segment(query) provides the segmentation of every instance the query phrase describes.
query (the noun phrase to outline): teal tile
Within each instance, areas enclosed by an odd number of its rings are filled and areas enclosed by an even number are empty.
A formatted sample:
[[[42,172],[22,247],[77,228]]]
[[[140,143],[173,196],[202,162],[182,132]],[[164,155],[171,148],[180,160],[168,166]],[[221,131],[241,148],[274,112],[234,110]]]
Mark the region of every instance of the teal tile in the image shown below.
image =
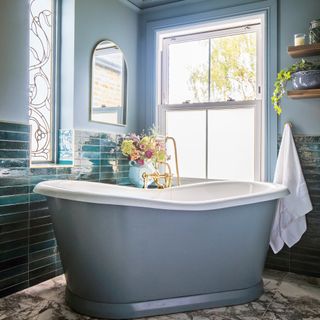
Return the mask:
[[[56,168],[30,168],[30,175],[37,176],[41,175],[42,176],[55,175],[56,173]]]
[[[23,221],[14,222],[3,224],[0,225],[0,233],[2,234],[14,231],[25,229],[27,229],[29,224],[27,220],[23,220]]]
[[[30,146],[29,142],[6,141],[0,140],[0,150],[29,150],[29,146]]]
[[[29,180],[28,179],[27,175],[28,171],[24,170],[25,174],[25,177],[16,177],[0,176],[0,186],[5,186],[22,185],[28,185]]]
[[[5,160],[0,160],[0,168],[14,168],[23,167],[25,168],[29,166],[29,160],[11,159],[7,159]]]
[[[4,179],[12,179],[23,178],[28,176],[29,170],[26,166],[26,168],[21,167],[21,168],[16,167],[10,168],[1,168],[0,166],[0,185],[4,185],[3,183]]]
[[[22,229],[24,230],[20,230],[4,234],[0,234],[0,243],[12,241],[16,241],[15,240],[28,238],[29,231],[27,230],[29,229]],[[2,255],[1,253],[1,259],[6,260]]]
[[[36,201],[45,201],[47,198],[44,196],[39,194],[33,193],[31,193],[30,196],[30,200],[31,202]]]
[[[0,205],[0,215],[4,215],[16,213],[27,212],[29,208],[29,204],[27,203],[24,203],[20,204],[12,204]]]
[[[28,220],[29,216],[29,212],[27,211],[23,212],[7,214],[4,214],[0,215],[0,224],[5,224],[22,221],[24,220]]]
[[[10,268],[1,272],[0,273],[0,279],[3,279],[18,275],[24,273],[28,271],[28,264],[26,263],[27,264],[18,265],[12,268]]]
[[[0,196],[11,195],[25,194],[29,192],[28,191],[29,187],[27,186],[7,186],[5,187],[0,187]]]
[[[25,195],[20,195],[2,196],[0,198],[0,204],[1,206],[6,205],[13,204],[28,203],[29,201],[29,195],[27,194],[23,194]]]
[[[0,158],[5,159],[18,159],[16,158],[23,159],[28,159],[29,157],[29,152],[24,150],[2,150],[0,154]]]
[[[28,273],[24,273],[19,275],[5,279],[3,279],[0,283],[0,290],[5,289],[11,287],[15,285],[17,285],[28,280]]]
[[[15,141],[22,141],[29,142],[30,138],[30,134],[28,133],[18,132],[14,132],[0,131],[0,140]]]
[[[55,248],[57,245],[55,238],[53,238],[48,240],[42,241],[37,243],[37,242],[32,243],[29,248],[29,254],[32,254],[36,252],[50,248]]]
[[[90,145],[83,145],[82,147],[82,151],[85,152],[90,152],[99,153],[100,151],[100,146]]]
[[[0,122],[0,131],[5,131],[18,132],[22,132],[29,133],[30,131],[30,127],[29,125],[13,123],[4,122]]]

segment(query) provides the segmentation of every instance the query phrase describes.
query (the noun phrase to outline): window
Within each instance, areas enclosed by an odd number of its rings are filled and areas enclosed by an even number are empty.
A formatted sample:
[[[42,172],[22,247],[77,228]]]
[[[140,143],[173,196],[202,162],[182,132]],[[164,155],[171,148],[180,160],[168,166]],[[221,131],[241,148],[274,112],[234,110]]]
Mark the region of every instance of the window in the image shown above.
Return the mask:
[[[249,20],[231,21],[211,27],[199,27],[182,31],[172,31],[161,36],[159,45],[161,52],[161,78],[159,91],[158,122],[162,133],[175,137],[178,145],[180,172],[181,176],[202,178],[217,179],[258,180],[263,179],[262,153],[263,146],[262,131],[263,117],[262,80],[263,61],[262,52],[262,19],[256,17]]]
[[[56,25],[56,11],[57,13],[56,1],[52,0],[29,0],[30,26],[29,32],[30,38],[29,73],[29,122],[32,128],[31,149],[31,160],[33,163],[38,162],[53,162],[55,159],[54,150],[55,134],[55,80],[56,74],[55,69],[56,65],[55,60],[56,56]]]

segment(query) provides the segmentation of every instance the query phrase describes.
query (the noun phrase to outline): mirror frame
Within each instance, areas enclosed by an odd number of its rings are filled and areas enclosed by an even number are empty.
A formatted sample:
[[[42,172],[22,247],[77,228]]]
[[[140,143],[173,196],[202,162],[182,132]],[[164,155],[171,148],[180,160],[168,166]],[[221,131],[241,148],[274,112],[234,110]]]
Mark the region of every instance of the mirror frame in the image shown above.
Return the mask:
[[[123,51],[120,46],[113,41],[108,39],[102,39],[104,40],[99,40],[94,46],[91,55],[90,82],[91,82],[90,86],[90,90],[89,121],[92,122],[99,123],[108,125],[112,125],[116,126],[125,127],[127,126],[128,114],[128,71],[127,62],[124,54]],[[124,76],[125,78],[123,87],[124,93],[123,98],[124,96],[124,107],[123,105],[124,110],[123,123],[116,123],[93,120],[92,118],[93,100],[93,92],[94,82],[92,81],[94,76],[94,60],[96,48],[102,43],[107,41],[111,42],[120,49],[123,55],[124,67],[125,65],[124,72]]]

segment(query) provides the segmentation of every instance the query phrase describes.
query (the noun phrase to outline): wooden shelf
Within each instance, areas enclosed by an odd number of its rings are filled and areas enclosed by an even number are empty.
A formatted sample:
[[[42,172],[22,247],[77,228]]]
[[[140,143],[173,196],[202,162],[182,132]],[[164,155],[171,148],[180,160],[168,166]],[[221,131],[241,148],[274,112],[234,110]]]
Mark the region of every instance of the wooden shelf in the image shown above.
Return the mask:
[[[299,99],[316,98],[320,98],[320,89],[307,89],[303,90],[292,90],[287,92],[287,96],[290,98],[295,99]]]
[[[288,53],[291,57],[296,58],[310,56],[320,55],[320,43],[316,43],[316,44],[307,45],[293,46],[289,46],[288,49]]]

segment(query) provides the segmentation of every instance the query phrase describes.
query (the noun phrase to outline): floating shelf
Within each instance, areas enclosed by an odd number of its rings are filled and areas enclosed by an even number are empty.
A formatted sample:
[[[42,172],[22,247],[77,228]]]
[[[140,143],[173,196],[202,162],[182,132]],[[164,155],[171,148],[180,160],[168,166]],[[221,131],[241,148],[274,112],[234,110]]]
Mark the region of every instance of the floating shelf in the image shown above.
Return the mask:
[[[291,57],[296,58],[310,56],[320,55],[320,43],[316,43],[316,44],[307,45],[293,46],[289,46],[288,49],[288,53]]]
[[[287,96],[290,98],[294,99],[298,99],[315,98],[320,98],[320,89],[307,89],[303,90],[292,90],[287,92]]]

